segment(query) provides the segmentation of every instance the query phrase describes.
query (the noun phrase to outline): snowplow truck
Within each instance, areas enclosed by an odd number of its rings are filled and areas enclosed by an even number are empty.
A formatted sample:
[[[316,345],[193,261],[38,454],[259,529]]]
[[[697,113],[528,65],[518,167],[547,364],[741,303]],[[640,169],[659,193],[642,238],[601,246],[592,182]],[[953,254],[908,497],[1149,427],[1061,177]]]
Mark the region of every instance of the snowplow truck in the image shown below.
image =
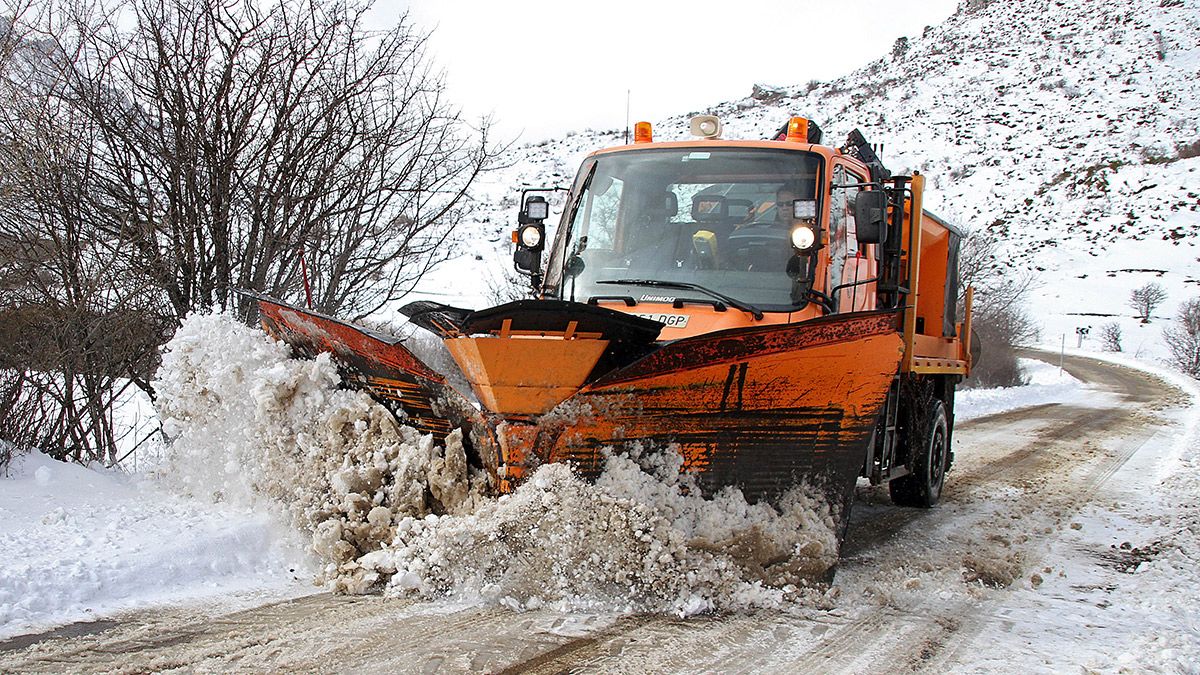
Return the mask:
[[[682,456],[682,467],[706,494],[733,485],[751,500],[772,499],[801,482],[824,492],[844,526],[859,477],[888,484],[895,504],[928,508],[938,501],[953,453],[954,388],[971,370],[971,291],[967,288],[961,321],[956,267],[962,232],[923,209],[924,176],[892,176],[857,129],[840,148],[822,145],[820,128],[805,118],[795,117],[771,140],[724,140],[716,116],[692,119],[693,140],[655,143],[649,123],[636,124],[633,144],[597,151],[586,158],[567,194],[553,241],[547,242],[548,202],[541,189],[523,190],[513,263],[531,279],[531,298],[476,311],[430,302],[415,302],[400,309],[409,321],[440,336],[472,390],[473,399],[412,354],[397,338],[257,295],[263,326],[301,356],[330,351],[349,385],[365,388],[403,421],[441,440],[460,429],[471,461],[489,471],[502,491],[511,491],[543,462],[568,462],[582,476],[598,476],[610,451],[674,451]]]

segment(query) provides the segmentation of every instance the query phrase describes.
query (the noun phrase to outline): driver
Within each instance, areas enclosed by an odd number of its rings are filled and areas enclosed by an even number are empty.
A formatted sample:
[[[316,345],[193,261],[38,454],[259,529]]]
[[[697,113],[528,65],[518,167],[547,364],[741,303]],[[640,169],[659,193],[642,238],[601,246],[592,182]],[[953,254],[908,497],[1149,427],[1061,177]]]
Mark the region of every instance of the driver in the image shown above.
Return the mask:
[[[739,225],[736,229],[753,226],[762,227],[776,226],[780,228],[789,230],[797,223],[813,223],[812,219],[794,219],[793,202],[800,197],[799,192],[794,185],[786,184],[776,191],[774,201],[764,201],[751,214],[747,221]],[[767,214],[774,208],[773,217]]]
[[[785,185],[776,192],[775,211],[775,223],[781,227],[790,230],[792,226],[798,223],[811,224],[815,221],[809,218],[801,219],[794,218],[794,202],[801,197],[793,186]]]

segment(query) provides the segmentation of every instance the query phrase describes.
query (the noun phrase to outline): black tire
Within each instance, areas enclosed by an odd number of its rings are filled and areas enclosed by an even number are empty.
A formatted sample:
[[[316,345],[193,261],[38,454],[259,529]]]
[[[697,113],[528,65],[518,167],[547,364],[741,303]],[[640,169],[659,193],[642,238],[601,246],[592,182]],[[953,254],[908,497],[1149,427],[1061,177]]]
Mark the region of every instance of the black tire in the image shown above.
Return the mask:
[[[893,502],[897,505],[928,508],[936,504],[939,500],[944,483],[949,454],[949,439],[947,419],[944,404],[935,398],[923,417],[914,415],[918,423],[914,425],[910,449],[914,454],[910,466],[912,473],[889,482],[889,491]]]

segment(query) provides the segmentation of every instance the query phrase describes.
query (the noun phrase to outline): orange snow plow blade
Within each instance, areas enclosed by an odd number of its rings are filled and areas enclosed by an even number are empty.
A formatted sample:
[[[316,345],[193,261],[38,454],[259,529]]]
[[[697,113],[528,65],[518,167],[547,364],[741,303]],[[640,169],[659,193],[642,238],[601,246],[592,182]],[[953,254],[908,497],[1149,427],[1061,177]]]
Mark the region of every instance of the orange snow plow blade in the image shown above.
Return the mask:
[[[585,477],[601,472],[606,450],[676,448],[705,493],[733,485],[753,499],[774,497],[803,481],[823,487],[835,505],[848,499],[866,458],[871,433],[901,359],[902,345],[895,312],[867,312],[831,316],[798,323],[738,328],[667,342],[657,341],[661,323],[600,307],[556,300],[526,300],[472,313],[425,302],[402,309],[415,324],[440,333],[483,407],[477,409],[394,339],[258,295],[265,328],[304,356],[328,351],[347,373],[347,384],[365,388],[407,422],[438,437],[462,427],[479,463],[491,470],[503,490],[510,490],[544,462],[569,462]]]
[[[438,443],[444,442],[446,435],[457,427],[467,430],[484,422],[472,404],[448,384],[445,377],[429,368],[401,344],[397,338],[310,311],[291,306],[269,297],[246,291],[240,293],[258,299],[262,326],[268,334],[288,344],[297,357],[313,358],[322,353],[329,353],[337,365],[344,384],[352,388],[366,390],[387,407],[403,422],[433,436]]]

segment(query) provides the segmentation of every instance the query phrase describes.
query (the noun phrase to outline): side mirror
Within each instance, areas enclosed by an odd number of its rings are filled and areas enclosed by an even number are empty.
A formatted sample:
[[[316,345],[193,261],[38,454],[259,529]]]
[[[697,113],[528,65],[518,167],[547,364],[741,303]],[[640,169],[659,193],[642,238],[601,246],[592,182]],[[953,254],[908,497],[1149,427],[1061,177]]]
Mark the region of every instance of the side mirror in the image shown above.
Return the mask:
[[[586,266],[585,262],[579,254],[573,254],[567,260],[564,269],[565,276],[571,279],[578,277],[584,270]]]
[[[886,222],[887,208],[887,198],[885,193],[881,191],[859,191],[855,199],[854,208],[858,244],[881,244],[886,242],[887,236]]]

